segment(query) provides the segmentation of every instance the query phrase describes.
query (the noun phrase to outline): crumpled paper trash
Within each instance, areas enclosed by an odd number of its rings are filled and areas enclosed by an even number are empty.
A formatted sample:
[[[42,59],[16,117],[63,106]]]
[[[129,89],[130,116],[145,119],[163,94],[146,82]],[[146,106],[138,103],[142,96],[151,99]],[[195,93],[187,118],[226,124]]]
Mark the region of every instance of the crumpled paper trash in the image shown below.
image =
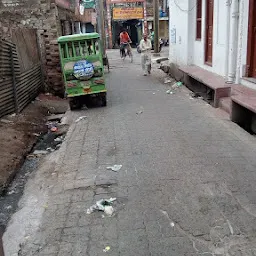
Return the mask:
[[[82,117],[77,118],[75,122],[76,123],[77,123],[87,118],[87,116],[80,116]]]
[[[167,89],[166,94],[173,94],[173,91],[172,90],[168,90]]]
[[[112,205],[115,200],[116,202],[116,198],[112,198],[108,199],[102,199],[96,202],[97,203],[93,205],[88,209],[87,210],[87,214],[91,214],[93,212],[97,210],[100,211],[104,211],[108,216],[112,216],[113,212],[114,214],[114,209]]]
[[[111,247],[110,246],[106,246],[104,250],[103,248],[103,252],[107,252],[110,251]]]
[[[122,167],[122,165],[115,165],[107,167],[108,170],[111,170],[115,172],[119,171]]]

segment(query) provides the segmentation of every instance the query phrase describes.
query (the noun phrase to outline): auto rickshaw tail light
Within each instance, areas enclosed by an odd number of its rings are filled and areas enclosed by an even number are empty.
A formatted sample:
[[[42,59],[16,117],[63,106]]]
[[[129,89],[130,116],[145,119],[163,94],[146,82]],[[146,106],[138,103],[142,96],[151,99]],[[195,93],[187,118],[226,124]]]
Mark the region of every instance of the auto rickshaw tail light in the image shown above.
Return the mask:
[[[76,87],[77,86],[73,83],[69,83],[68,82],[67,87],[72,88],[72,87]]]
[[[95,79],[94,82],[96,84],[104,84],[104,79]]]

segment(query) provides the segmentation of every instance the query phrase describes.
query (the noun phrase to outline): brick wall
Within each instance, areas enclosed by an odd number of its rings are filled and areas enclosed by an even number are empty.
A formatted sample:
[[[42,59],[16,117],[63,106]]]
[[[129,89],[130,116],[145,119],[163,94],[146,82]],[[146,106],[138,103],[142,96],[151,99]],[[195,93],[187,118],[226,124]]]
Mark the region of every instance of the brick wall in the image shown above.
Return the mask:
[[[71,20],[75,17],[72,11],[57,7],[54,0],[33,0],[33,7],[5,7],[0,9],[0,35],[5,38],[12,39],[12,31],[21,28],[35,28],[38,32],[38,38],[44,73],[45,71],[45,87],[46,91],[52,92],[57,95],[63,95],[64,90],[60,65],[57,39],[61,34],[61,20]],[[30,0],[22,0],[25,2]]]

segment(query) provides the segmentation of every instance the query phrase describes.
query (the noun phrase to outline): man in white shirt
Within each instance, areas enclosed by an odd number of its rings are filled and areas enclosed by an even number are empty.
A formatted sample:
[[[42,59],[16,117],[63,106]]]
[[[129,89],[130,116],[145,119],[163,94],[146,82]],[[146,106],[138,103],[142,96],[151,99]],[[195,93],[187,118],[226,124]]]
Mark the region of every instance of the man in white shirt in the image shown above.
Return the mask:
[[[148,38],[146,34],[145,35],[144,33],[143,38],[140,42],[140,47],[139,45],[141,52],[141,58],[142,68],[144,72],[144,76],[147,76],[147,74],[150,74],[151,70],[151,52],[152,46],[151,42]]]

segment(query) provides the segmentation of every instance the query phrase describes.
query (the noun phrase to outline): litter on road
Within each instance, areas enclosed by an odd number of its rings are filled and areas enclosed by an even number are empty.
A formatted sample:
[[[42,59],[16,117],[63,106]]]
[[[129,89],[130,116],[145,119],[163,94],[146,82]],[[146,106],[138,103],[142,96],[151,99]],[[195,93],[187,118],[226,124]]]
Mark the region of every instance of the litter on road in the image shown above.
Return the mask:
[[[52,126],[50,130],[52,131],[50,132],[55,132],[59,129],[55,126],[54,126],[53,127]]]
[[[62,138],[58,137],[53,140],[56,142],[62,142]]]
[[[57,128],[58,124],[57,122],[47,122],[47,124],[46,124],[48,128],[49,131],[53,132],[57,132],[58,130],[58,126]]]
[[[54,152],[56,150],[50,147],[49,147],[45,150],[49,152]]]
[[[122,167],[122,165],[115,165],[107,167],[107,170],[111,170],[115,172],[119,171]]]
[[[81,109],[82,110],[88,110],[88,107],[85,105],[83,105]]]
[[[140,108],[136,113],[137,115],[142,114],[144,110],[142,106]]]
[[[164,84],[171,83],[175,80],[169,77],[166,77],[164,80]]]
[[[111,247],[110,249],[110,246],[106,246],[104,250],[103,248],[103,252],[107,252],[110,251]]]
[[[75,122],[76,123],[77,123],[87,118],[87,116],[80,116],[82,117],[77,118]]]
[[[51,115],[47,117],[47,120],[50,121],[61,121],[62,117],[63,119],[64,114],[59,114],[57,115]]]
[[[6,194],[11,195],[15,193],[15,191],[13,190],[10,191]]]
[[[180,88],[183,84],[182,82],[177,82],[175,83],[170,86],[174,89],[176,89]]]
[[[111,206],[105,206],[104,211],[108,216],[112,216],[112,215],[114,212],[114,208]]]
[[[49,153],[47,150],[35,150],[33,153],[33,155],[45,155]]]
[[[5,119],[1,119],[0,121],[3,123],[8,124],[13,124],[15,122]]]
[[[55,142],[63,142],[65,137],[66,136],[61,135],[63,136],[60,136],[54,139]]]
[[[191,99],[191,97],[194,98],[202,98],[200,94],[196,92],[192,92],[189,94]]]
[[[174,94],[172,90],[168,90],[167,89],[166,94]]]
[[[102,199],[96,202],[97,203],[93,205],[88,209],[87,210],[87,214],[91,214],[93,212],[97,210],[98,211],[104,211],[108,216],[112,216],[112,215],[114,212],[114,208],[112,206],[113,202],[116,201],[116,198],[112,198],[108,199]]]

